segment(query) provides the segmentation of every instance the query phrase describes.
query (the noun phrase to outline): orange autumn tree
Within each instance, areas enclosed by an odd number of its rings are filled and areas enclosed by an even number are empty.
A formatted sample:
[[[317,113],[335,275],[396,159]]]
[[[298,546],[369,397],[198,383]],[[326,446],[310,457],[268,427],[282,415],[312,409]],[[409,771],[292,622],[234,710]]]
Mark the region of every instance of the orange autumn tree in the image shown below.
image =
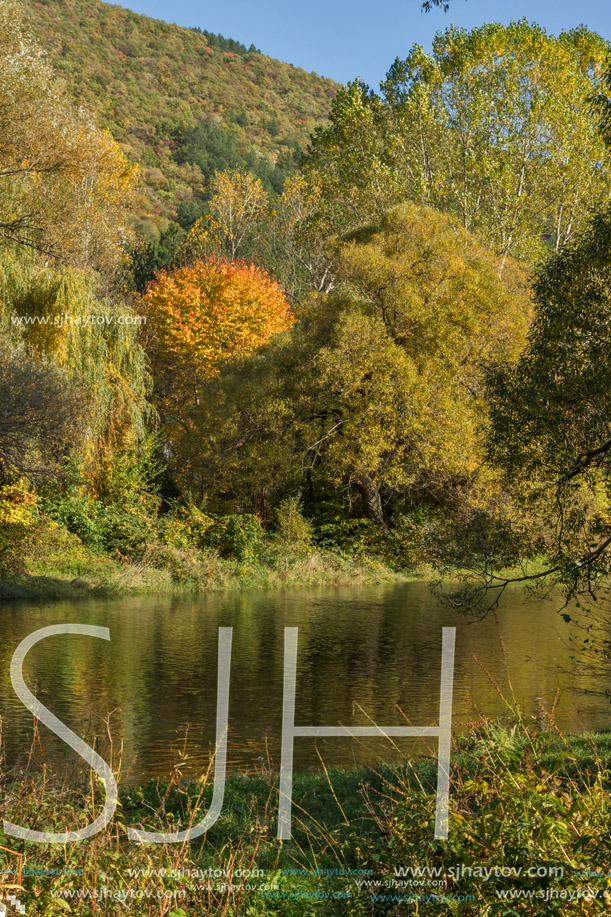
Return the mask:
[[[217,257],[209,257],[170,273],[162,272],[150,286],[140,302],[146,318],[146,346],[151,362],[155,386],[155,398],[162,418],[175,442],[190,426],[189,415],[191,407],[199,404],[204,384],[217,374],[222,364],[230,360],[247,356],[268,342],[274,335],[289,329],[294,321],[289,305],[279,285],[264,271],[252,264],[238,261],[231,263]]]

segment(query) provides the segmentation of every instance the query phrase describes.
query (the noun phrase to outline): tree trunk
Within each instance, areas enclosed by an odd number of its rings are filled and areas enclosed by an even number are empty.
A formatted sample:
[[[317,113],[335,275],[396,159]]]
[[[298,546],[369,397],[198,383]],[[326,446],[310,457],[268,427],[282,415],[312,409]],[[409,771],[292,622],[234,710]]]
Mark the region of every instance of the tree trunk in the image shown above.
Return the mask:
[[[374,521],[382,527],[386,527],[383,512],[382,503],[377,484],[372,479],[368,474],[362,474],[356,479],[356,484],[360,494],[366,516]]]

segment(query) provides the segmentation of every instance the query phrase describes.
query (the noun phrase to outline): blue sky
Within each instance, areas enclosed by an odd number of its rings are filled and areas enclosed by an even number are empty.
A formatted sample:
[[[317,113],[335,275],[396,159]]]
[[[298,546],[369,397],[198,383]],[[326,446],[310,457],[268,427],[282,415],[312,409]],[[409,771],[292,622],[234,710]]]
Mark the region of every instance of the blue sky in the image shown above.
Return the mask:
[[[453,0],[449,13],[436,10],[424,15],[420,9],[420,0],[306,0],[302,2],[288,0],[125,0],[121,4],[135,11],[182,25],[198,26],[258,47],[265,53],[322,75],[344,82],[359,76],[376,89],[396,56],[404,57],[415,42],[429,49],[435,31],[452,23],[468,28],[486,21],[507,22],[525,17],[540,24],[553,34],[583,23],[611,40],[611,2],[605,0]]]

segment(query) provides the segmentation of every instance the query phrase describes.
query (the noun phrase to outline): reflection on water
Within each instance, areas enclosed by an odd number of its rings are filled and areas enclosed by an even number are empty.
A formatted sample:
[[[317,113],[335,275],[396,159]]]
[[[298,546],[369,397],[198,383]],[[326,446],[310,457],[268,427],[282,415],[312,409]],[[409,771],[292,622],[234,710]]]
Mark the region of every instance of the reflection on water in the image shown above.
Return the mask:
[[[454,690],[454,729],[459,730],[482,714],[497,716],[507,711],[484,667],[509,699],[511,695],[494,617],[473,624],[438,604],[423,582],[397,586],[267,593],[257,592],[185,598],[146,597],[52,603],[3,605],[0,615],[0,711],[4,724],[4,752],[9,764],[25,763],[32,736],[32,718],[13,694],[9,677],[10,659],[20,640],[40,627],[69,622],[109,627],[111,643],[84,636],[64,635],[49,638],[31,650],[24,668],[26,683],[49,708],[81,736],[105,733],[104,719],[110,711],[114,742],[123,745],[123,781],[169,775],[188,730],[186,775],[206,768],[215,733],[217,630],[220,625],[234,627],[230,695],[228,763],[231,769],[261,767],[261,758],[276,765],[279,761],[284,627],[299,627],[296,723],[300,725],[402,725],[407,720],[416,725],[437,724],[442,626],[457,626]],[[562,730],[577,731],[611,728],[609,701],[573,690],[588,687],[586,675],[565,675],[572,664],[564,640],[567,630],[553,602],[526,602],[518,590],[504,602],[499,619],[514,696],[534,716],[541,706],[550,709],[557,688],[562,689],[555,717]],[[319,766],[320,755],[329,766],[367,763],[414,751],[414,740],[400,739],[394,743],[373,739],[295,740],[295,769]],[[60,742],[42,727],[45,755],[57,765],[67,759]]]

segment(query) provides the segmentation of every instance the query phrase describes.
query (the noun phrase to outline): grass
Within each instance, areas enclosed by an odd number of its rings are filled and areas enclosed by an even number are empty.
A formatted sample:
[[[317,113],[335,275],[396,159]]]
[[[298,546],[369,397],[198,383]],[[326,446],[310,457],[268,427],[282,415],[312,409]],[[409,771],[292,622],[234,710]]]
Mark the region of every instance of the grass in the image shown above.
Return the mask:
[[[212,786],[207,774],[198,781],[182,781],[179,766],[170,781],[123,789],[112,825],[89,841],[70,845],[37,845],[5,837],[0,855],[5,868],[17,870],[4,875],[5,886],[12,884],[32,917],[71,913],[88,917],[129,913],[143,917],[201,917],[208,914],[241,917],[328,915],[439,915],[604,914],[611,904],[608,888],[611,734],[565,737],[555,730],[537,734],[518,714],[510,727],[488,722],[454,742],[449,839],[435,842],[433,832],[436,761],[424,754],[403,763],[366,769],[324,771],[294,776],[292,840],[276,841],[277,775],[269,769],[228,780],[221,817],[206,835],[188,844],[142,845],[127,840],[126,825],[167,832],[198,822],[210,801]],[[0,777],[2,816],[18,823],[61,831],[85,824],[100,811],[102,796],[97,785],[79,786],[72,773],[60,785],[47,777],[5,772]],[[530,867],[554,870],[553,875],[525,875]],[[408,895],[425,896],[415,903]]]
[[[125,557],[97,552],[83,544],[77,536],[52,522],[24,551],[25,560],[20,571],[0,579],[0,599],[49,598],[73,598],[97,595],[118,595],[152,593],[188,593],[248,588],[265,588],[350,585],[387,583],[421,575],[421,571],[413,570],[411,574],[395,572],[378,559],[331,550],[314,548],[299,552],[275,544],[266,544],[257,556],[240,560],[220,558],[213,550],[197,550],[156,543],[143,545],[136,556]]]

